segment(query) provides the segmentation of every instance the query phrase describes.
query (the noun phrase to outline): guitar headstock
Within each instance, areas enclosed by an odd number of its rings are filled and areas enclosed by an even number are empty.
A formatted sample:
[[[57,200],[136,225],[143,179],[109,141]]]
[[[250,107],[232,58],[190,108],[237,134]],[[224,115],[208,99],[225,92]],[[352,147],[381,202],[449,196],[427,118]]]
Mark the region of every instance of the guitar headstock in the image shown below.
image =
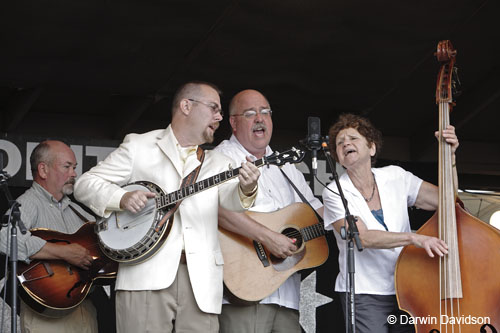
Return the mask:
[[[292,148],[281,153],[276,151],[271,155],[264,157],[264,164],[271,164],[281,166],[287,163],[291,163],[292,164],[296,163],[300,163],[303,159],[305,155],[305,151],[292,147]]]

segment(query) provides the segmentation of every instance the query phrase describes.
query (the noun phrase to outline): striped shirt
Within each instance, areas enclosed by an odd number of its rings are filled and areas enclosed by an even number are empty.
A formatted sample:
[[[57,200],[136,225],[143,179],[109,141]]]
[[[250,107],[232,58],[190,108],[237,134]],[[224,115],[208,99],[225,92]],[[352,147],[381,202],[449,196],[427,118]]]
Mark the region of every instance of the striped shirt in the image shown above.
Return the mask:
[[[33,182],[31,188],[16,199],[20,204],[21,219],[28,230],[36,228],[46,228],[68,234],[74,233],[81,227],[84,222],[69,206],[70,204],[74,208],[82,215],[92,222],[96,219],[74,203],[66,196],[59,202],[38,183]],[[29,231],[24,235],[18,230],[17,236],[18,240],[18,260],[29,262],[29,257],[36,253],[45,245],[46,241],[38,237],[31,235]],[[0,252],[6,253],[7,237],[10,237],[10,228],[2,228],[0,236]]]

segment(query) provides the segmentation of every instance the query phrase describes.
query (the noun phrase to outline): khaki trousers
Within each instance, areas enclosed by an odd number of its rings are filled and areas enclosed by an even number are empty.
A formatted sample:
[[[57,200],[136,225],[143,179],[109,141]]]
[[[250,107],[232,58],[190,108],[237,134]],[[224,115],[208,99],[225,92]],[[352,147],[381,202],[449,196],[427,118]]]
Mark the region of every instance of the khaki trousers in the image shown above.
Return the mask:
[[[301,329],[299,321],[299,315],[298,311],[274,304],[258,304],[246,306],[242,306],[227,304],[222,305],[222,312],[219,316],[220,332],[223,333],[295,333],[301,333]]]
[[[43,316],[32,310],[23,302],[21,302],[20,314],[21,332],[26,333],[97,333],[98,331],[96,312],[95,308],[90,300],[86,299],[73,311],[69,314],[61,318],[51,318]]]
[[[163,290],[130,291],[118,290],[116,293],[116,307],[117,329],[117,333],[133,333],[146,332],[151,333],[170,332],[183,333],[206,332],[217,333],[219,328],[217,315],[202,312],[198,307],[193,293],[186,265],[181,263],[178,270],[176,278],[171,286]]]

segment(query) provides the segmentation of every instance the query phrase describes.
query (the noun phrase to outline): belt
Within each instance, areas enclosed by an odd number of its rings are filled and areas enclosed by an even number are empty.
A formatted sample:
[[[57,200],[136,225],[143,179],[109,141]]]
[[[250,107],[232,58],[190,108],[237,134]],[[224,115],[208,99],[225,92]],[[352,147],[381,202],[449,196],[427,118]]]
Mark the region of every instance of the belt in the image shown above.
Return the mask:
[[[180,263],[182,264],[186,264],[186,255],[184,249],[181,253],[180,259]]]

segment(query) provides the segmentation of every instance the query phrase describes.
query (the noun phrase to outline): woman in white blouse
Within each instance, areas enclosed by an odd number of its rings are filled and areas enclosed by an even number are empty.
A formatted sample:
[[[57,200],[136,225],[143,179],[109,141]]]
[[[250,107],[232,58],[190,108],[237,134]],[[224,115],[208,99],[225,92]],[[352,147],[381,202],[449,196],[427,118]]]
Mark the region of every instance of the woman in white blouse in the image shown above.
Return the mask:
[[[356,327],[358,332],[413,332],[413,325],[405,325],[398,322],[392,325],[388,324],[388,316],[394,314],[399,320],[402,314],[398,312],[394,283],[394,271],[397,258],[403,246],[411,244],[425,249],[430,257],[446,255],[447,251],[447,244],[438,238],[411,233],[407,207],[414,206],[427,210],[436,210],[438,205],[438,191],[436,186],[426,182],[397,166],[389,166],[381,168],[372,168],[382,144],[381,134],[366,118],[351,114],[343,114],[329,130],[330,152],[347,171],[340,177],[340,184],[347,200],[350,213],[357,217],[357,226],[361,243],[365,249],[361,252],[355,251]],[[333,181],[323,192],[325,229],[333,229],[339,249],[339,264],[340,272],[336,280],[335,289],[339,294],[345,310],[346,276],[346,241],[341,239],[340,230],[344,223],[345,211],[336,185]],[[453,127],[449,126],[442,134],[446,141],[451,145],[453,166],[455,165],[455,151],[459,144]],[[454,176],[456,181],[456,169],[454,167]]]

